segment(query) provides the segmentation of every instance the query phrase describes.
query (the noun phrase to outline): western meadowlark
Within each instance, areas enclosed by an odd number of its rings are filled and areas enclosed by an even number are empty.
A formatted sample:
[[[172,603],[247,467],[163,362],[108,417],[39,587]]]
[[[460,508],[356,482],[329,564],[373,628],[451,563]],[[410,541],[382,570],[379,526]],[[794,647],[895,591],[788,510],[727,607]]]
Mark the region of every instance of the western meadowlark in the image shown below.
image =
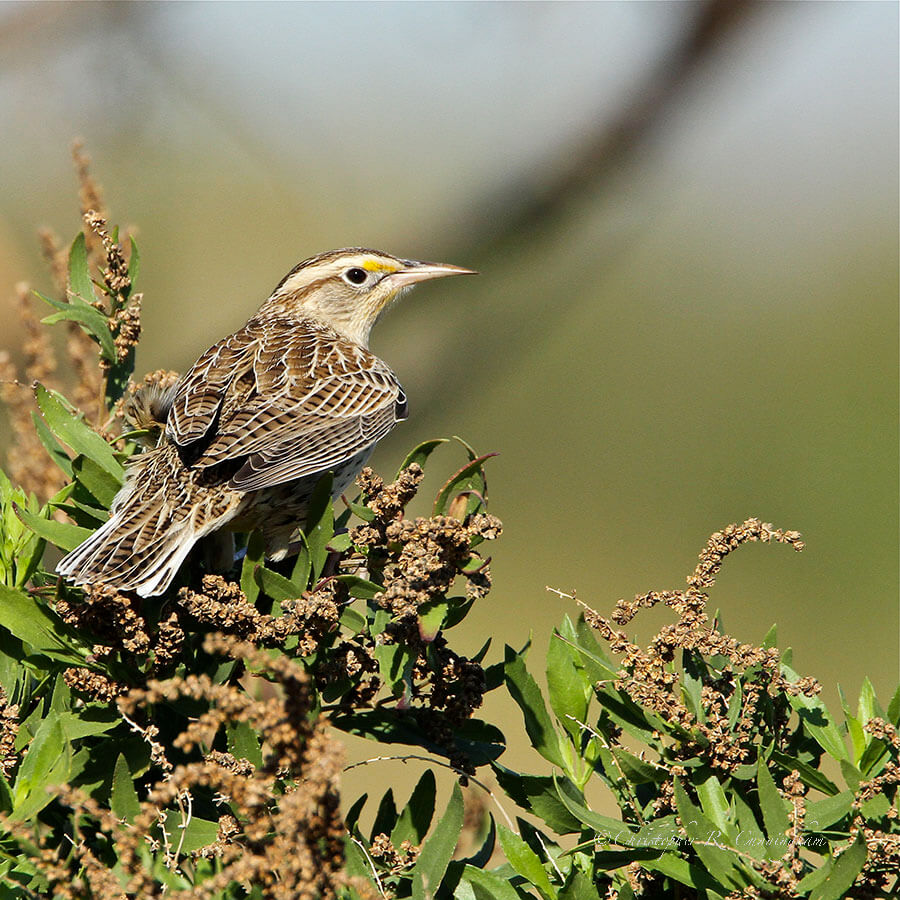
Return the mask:
[[[233,531],[262,530],[268,558],[277,560],[287,555],[290,539],[303,519],[314,484],[325,472],[333,471],[335,497],[353,480],[379,440],[407,415],[407,399],[391,368],[367,349],[370,331],[380,314],[405,289],[423,280],[472,272],[455,266],[400,259],[382,252],[353,248],[326,252],[294,266],[244,327],[210,347],[174,386],[148,403],[148,413],[161,424],[158,444],[133,458],[124,484],[112,503],[110,520],[58,563],[57,572],[78,585],[105,584],[146,597],[165,592],[191,548],[204,536],[223,528]]]

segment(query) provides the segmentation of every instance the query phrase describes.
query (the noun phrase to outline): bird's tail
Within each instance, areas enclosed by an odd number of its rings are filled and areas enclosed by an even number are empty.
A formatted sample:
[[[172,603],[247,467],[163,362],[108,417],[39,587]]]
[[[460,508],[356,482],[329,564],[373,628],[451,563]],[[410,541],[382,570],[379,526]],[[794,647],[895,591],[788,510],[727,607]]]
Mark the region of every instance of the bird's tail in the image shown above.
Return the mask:
[[[145,598],[163,593],[172,581],[190,550],[200,538],[219,527],[232,517],[235,503],[212,503],[209,493],[186,476],[174,446],[164,445],[137,457],[130,466],[126,481],[112,504],[111,517],[87,540],[64,557],[55,570],[76,585],[104,584],[123,590],[131,590]]]

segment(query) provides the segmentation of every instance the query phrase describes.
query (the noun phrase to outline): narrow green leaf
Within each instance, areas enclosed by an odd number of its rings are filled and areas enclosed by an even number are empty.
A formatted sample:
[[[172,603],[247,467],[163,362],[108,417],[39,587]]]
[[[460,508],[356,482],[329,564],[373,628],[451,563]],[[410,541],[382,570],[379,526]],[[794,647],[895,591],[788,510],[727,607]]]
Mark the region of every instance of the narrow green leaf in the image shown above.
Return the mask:
[[[372,827],[370,837],[370,841],[374,841],[375,837],[381,834],[390,834],[397,822],[398,814],[392,788],[388,789],[381,799]]]
[[[72,761],[71,746],[65,738],[57,712],[51,711],[41,723],[29,745],[17,774],[13,788],[13,812],[10,818],[14,821],[24,821],[43,809],[52,799],[49,789],[62,786],[68,781]]]
[[[772,751],[770,759],[788,773],[794,770],[798,771],[803,783],[828,795],[835,795],[840,792],[839,788],[819,770],[796,758],[777,751]],[[845,760],[841,760],[841,770],[848,778],[846,769],[857,771],[853,765]]]
[[[264,540],[260,531],[253,531],[249,537],[245,555],[242,563],[240,583],[242,591],[245,595],[249,603],[254,604],[259,596],[260,585],[256,578],[256,570],[264,564]]]
[[[71,551],[82,543],[93,534],[92,530],[46,518],[42,516],[27,511],[15,504],[15,511],[20,520],[34,533],[65,551]]]
[[[861,832],[854,841],[834,862],[831,872],[825,881],[814,891],[810,895],[810,900],[840,900],[845,897],[865,864],[867,856],[867,849],[864,837]]]
[[[312,576],[314,580],[319,578],[328,556],[328,544],[334,535],[334,517],[331,497],[333,486],[333,475],[327,472],[317,482],[309,502],[305,533],[310,555]]]
[[[900,686],[899,684],[890,701],[886,715],[889,721],[896,726],[900,724]]]
[[[32,648],[33,652],[43,654],[77,666],[83,665],[91,649],[83,644],[70,628],[51,610],[34,598],[16,590],[0,585],[0,625],[17,638]]]
[[[140,813],[140,801],[134,786],[133,779],[125,756],[119,752],[114,769],[110,799],[110,806],[113,812],[118,818],[131,824]]]
[[[245,759],[258,768],[264,766],[259,737],[253,727],[247,721],[226,722],[226,739],[228,751],[237,759]]]
[[[850,759],[841,734],[822,700],[817,696],[809,697],[800,693],[796,695],[788,695],[788,700],[801,719],[804,727],[830,756],[838,761]],[[796,682],[800,677],[787,665],[781,664],[782,672],[789,682]]]
[[[352,634],[357,634],[364,630],[367,624],[367,618],[352,607],[348,606],[342,610],[339,621],[341,625],[349,630]]]
[[[70,248],[68,259],[68,291],[76,296],[84,303],[90,305],[97,300],[90,274],[85,237],[84,232],[78,232]]]
[[[759,803],[768,840],[767,845],[768,859],[779,859],[785,851],[786,834],[790,827],[790,823],[786,807],[786,802],[779,792],[763,757],[760,755],[758,762],[757,784]]]
[[[121,482],[87,456],[79,455],[72,462],[73,476],[105,509],[109,509],[113,500],[121,486]]]
[[[692,803],[680,780],[677,776],[674,780],[674,790],[676,803],[679,815],[692,847],[711,875],[724,885],[733,888],[743,888],[746,884],[747,880],[737,862],[738,857],[723,845],[723,837],[715,824],[703,814],[701,810]]]
[[[306,535],[303,531],[299,531],[300,546],[290,579],[296,585],[301,586],[305,589],[309,587],[309,583],[312,564],[309,547],[307,541]]]
[[[810,831],[822,831],[840,820],[850,813],[855,794],[851,791],[845,791],[832,797],[827,797],[822,800],[813,802],[808,805],[804,822],[805,828]]]
[[[304,589],[294,583],[278,573],[261,565],[256,568],[254,576],[257,583],[267,596],[280,603],[285,600],[294,599],[302,596]]]
[[[729,841],[733,840],[733,831],[732,824],[729,820],[729,804],[718,778],[711,774],[706,780],[695,784],[699,800],[703,811]]]
[[[454,788],[445,813],[423,845],[413,870],[412,891],[413,900],[426,900],[435,896],[454,852],[461,831],[463,819],[463,803],[462,794],[458,784],[454,784]]]
[[[663,853],[660,857],[640,861],[641,867],[664,875],[680,883],[699,890],[714,891],[723,896],[729,892],[728,888],[723,885],[702,868],[672,853]],[[623,897],[620,891],[619,898]]]
[[[399,846],[404,840],[408,840],[415,845],[420,845],[428,830],[434,814],[436,794],[436,780],[432,770],[428,769],[423,774],[414,789],[407,805],[401,812],[396,824],[391,834],[391,840],[395,847]]]
[[[337,580],[347,585],[350,596],[355,598],[367,600],[373,599],[377,595],[384,592],[384,588],[379,585],[355,575],[346,574],[335,576]]]
[[[582,821],[571,814],[563,803],[557,791],[556,783],[552,777],[525,774],[513,771],[494,761],[492,766],[499,784],[518,806],[539,817],[557,834],[577,833],[582,827]],[[578,797],[579,793],[575,785],[564,776],[558,779],[560,783],[564,783],[568,796]]]
[[[487,870],[477,868],[471,865],[466,865],[463,874],[463,879],[471,885],[475,900],[521,900],[520,896],[507,879],[499,876]]]
[[[64,304],[64,308],[41,319],[42,324],[51,325],[61,321],[71,321],[78,324],[93,337],[97,339],[102,357],[112,363],[117,357],[114,341],[108,327],[108,320],[103,314],[92,308],[79,306],[69,303]],[[49,298],[39,295],[44,300],[52,303]]]
[[[442,444],[449,441],[445,438],[438,438],[424,441],[412,449],[403,460],[397,473],[397,478],[407,468],[414,463],[424,468],[428,458],[435,449]]]
[[[537,888],[545,900],[555,900],[557,893],[551,884],[543,865],[535,852],[516,834],[502,825],[498,825],[498,836],[501,847],[507,860],[515,871],[524,878],[531,885]]]
[[[540,689],[532,676],[528,673],[523,655],[506,646],[505,674],[508,690],[523,713],[526,731],[534,748],[547,760],[562,769],[567,769],[566,761],[560,747],[560,741],[546,708]]]
[[[61,445],[55,438],[44,420],[36,411],[32,411],[31,415],[35,430],[38,436],[54,463],[70,478],[73,476],[72,461]]]
[[[499,455],[494,452],[475,458],[462,467],[442,486],[435,499],[433,507],[433,515],[445,515],[453,498],[458,494],[467,490],[475,490],[483,495],[485,488],[485,483],[483,475],[483,465],[486,460]]]
[[[134,288],[140,271],[140,257],[137,244],[133,236],[130,236],[129,240],[130,244],[130,253],[128,267],[128,273],[131,284],[130,294],[134,292]]]
[[[112,448],[101,436],[91,429],[81,417],[70,410],[61,395],[39,384],[36,389],[36,397],[38,405],[49,427],[56,437],[78,454],[88,457],[113,477],[120,486],[124,480],[125,473],[122,466],[116,459]]]
[[[633,784],[661,782],[667,778],[667,770],[642,760],[620,747],[612,747],[611,751],[623,773],[626,779]]]
[[[553,778],[557,794],[569,813],[589,828],[593,829],[597,834],[605,837],[613,843],[623,846],[632,846],[634,837],[630,826],[624,822],[594,812],[585,806],[584,798],[573,783],[567,779],[561,779],[554,775]]]
[[[548,648],[546,674],[550,704],[560,723],[570,735],[575,747],[579,748],[587,719],[587,713],[590,700],[593,694],[593,685],[571,644],[563,641],[559,630],[554,629]]]

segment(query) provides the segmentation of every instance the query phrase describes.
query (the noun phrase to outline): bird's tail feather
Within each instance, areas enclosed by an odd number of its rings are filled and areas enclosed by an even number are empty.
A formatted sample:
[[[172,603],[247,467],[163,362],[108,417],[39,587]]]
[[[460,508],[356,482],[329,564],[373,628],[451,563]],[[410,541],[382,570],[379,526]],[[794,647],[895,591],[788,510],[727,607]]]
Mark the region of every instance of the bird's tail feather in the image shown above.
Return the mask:
[[[127,480],[112,504],[112,517],[83,543],[64,557],[55,570],[76,585],[105,584],[121,590],[131,590],[145,598],[163,593],[170,584],[190,551],[199,539],[222,524],[231,516],[209,515],[200,491],[171,477],[172,458],[161,448],[140,456],[130,468]]]

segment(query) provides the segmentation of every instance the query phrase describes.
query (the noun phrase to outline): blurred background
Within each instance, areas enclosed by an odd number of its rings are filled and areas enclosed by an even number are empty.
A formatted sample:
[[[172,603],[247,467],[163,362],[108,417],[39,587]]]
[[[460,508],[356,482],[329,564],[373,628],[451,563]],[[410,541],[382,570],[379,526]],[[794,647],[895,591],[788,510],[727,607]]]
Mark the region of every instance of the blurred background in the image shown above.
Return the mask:
[[[854,698],[868,673],[886,706],[898,675],[898,6],[884,3],[731,3],[4,3],[0,8],[0,284],[10,303],[18,279],[50,289],[34,232],[49,225],[68,242],[80,224],[68,148],[82,136],[116,221],[137,225],[145,300],[138,374],[161,367],[183,370],[212,342],[241,325],[295,261],[322,250],[356,244],[478,268],[481,277],[429,285],[409,297],[376,329],[371,347],[394,367],[410,396],[411,418],[380,446],[372,464],[391,475],[407,449],[426,437],[461,434],[482,452],[501,452],[489,465],[492,507],[506,525],[494,552],[495,590],[467,620],[459,650],[473,653],[490,633],[498,660],[504,642],[520,647],[532,632],[542,655],[552,626],[578,609],[544,587],[571,591],[603,613],[621,596],[682,586],[710,532],[753,515],[805,534],[807,550],[750,545],[728,559],[712,596],[730,633],[754,643],[777,621],[781,647],[793,646],[795,667],[826,682],[825,702],[837,706],[837,682]],[[431,462],[430,494],[464,455],[448,446]],[[9,304],[2,345],[17,348],[22,338]],[[639,616],[634,633],[646,640],[667,616]],[[523,734],[517,713],[497,706],[511,737]],[[534,766],[531,751],[524,750],[508,764]]]

